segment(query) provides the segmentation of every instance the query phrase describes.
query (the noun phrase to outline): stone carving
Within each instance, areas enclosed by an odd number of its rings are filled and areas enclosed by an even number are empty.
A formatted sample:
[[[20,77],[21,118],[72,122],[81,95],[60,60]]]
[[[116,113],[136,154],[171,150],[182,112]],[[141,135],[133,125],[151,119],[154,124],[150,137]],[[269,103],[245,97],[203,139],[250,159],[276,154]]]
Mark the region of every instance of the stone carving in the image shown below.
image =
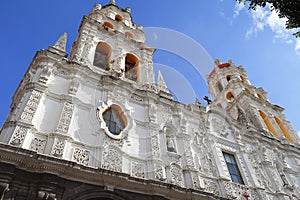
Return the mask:
[[[214,118],[212,121],[212,126],[213,130],[220,134],[221,136],[226,137],[227,137],[228,133],[227,129],[226,131],[226,126],[220,121]]]
[[[87,39],[84,50],[82,56],[82,57],[86,64],[90,64],[89,56],[92,45],[92,38],[90,35]]]
[[[184,148],[186,160],[186,163],[188,167],[193,167],[194,165],[193,157],[192,154],[191,150],[191,146],[189,142],[190,141],[185,141],[184,144]]]
[[[55,138],[54,144],[52,149],[52,153],[51,154],[56,157],[62,157],[64,150],[65,145],[65,141],[61,139],[57,138]]]
[[[251,190],[251,189],[243,185],[232,183],[234,182],[230,182],[226,181],[225,183],[224,181],[224,186],[225,192],[227,197],[231,199],[243,200],[248,199],[256,199],[255,197],[256,192]]]
[[[74,61],[80,61],[81,55],[83,50],[84,44],[86,40],[87,36],[87,33],[83,32],[82,33],[80,39],[79,39],[76,51],[73,57]]]
[[[273,190],[272,186],[269,180],[263,171],[262,167],[258,158],[257,157],[257,152],[253,151],[255,150],[250,150],[249,154],[252,154],[247,156],[249,161],[250,161],[254,170],[255,174],[255,176],[260,186],[260,187],[265,188],[269,191],[272,192]]]
[[[160,150],[158,138],[155,134],[154,136],[151,137],[151,142],[152,156],[156,158],[159,158],[160,156]]]
[[[10,144],[16,146],[21,146],[28,131],[28,128],[20,126],[16,126],[15,130],[14,131],[13,135],[11,139]]]
[[[143,165],[141,163],[133,162],[132,163],[132,176],[140,178],[145,178],[145,174],[144,172]]]
[[[164,167],[159,165],[155,165],[155,178],[161,181],[165,181],[166,180],[166,176],[165,169]]]
[[[156,117],[157,113],[156,115],[157,106],[156,108],[155,104],[150,104],[149,113],[149,121],[152,122],[156,122]]]
[[[170,168],[171,176],[171,183],[177,185],[181,187],[184,187],[184,184],[182,176],[182,171],[180,167],[181,166],[179,166],[175,164],[171,164]]]
[[[45,148],[46,142],[47,140],[43,138],[39,138],[35,137],[32,141],[30,147],[30,149],[39,153],[43,153]]]
[[[51,75],[52,71],[50,68],[46,67],[45,67],[41,73],[39,79],[39,81],[40,83],[45,85],[49,79],[50,75]]]
[[[77,93],[79,85],[79,82],[75,80],[72,80],[70,84],[69,90],[69,94],[71,94],[75,95]]]
[[[203,188],[201,186],[199,176],[197,172],[193,172],[191,177],[192,177],[193,188],[197,190],[202,190]]]
[[[65,102],[63,107],[60,119],[58,124],[57,131],[64,132],[62,133],[67,133],[68,131],[72,116],[73,112],[74,105],[68,102]]]
[[[41,97],[41,93],[35,90],[33,90],[26,105],[22,114],[21,115],[21,119],[27,121],[27,122],[31,122],[38,106]]]
[[[204,181],[205,190],[206,192],[216,194],[214,195],[218,195],[220,194],[219,189],[217,183],[214,182],[210,180],[206,179],[204,179],[203,183]]]
[[[89,159],[89,153],[90,155],[89,151],[83,149],[75,148],[73,153],[73,157],[74,161],[75,161],[80,164],[87,165],[88,165]]]
[[[122,156],[116,150],[112,149],[109,149],[103,152],[102,167],[102,168],[118,172],[121,172],[122,170]]]
[[[167,151],[176,153],[176,149],[175,145],[174,138],[170,137],[172,136],[167,136],[167,142],[166,140],[167,146]]]

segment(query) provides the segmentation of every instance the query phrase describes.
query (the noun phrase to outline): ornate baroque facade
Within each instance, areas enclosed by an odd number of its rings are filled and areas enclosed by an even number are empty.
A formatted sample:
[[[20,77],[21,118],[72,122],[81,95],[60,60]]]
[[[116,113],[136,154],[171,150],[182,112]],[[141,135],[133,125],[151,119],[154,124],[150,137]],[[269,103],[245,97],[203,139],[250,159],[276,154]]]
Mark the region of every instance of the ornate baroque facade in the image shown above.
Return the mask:
[[[67,35],[63,34],[53,46],[37,52],[14,96],[10,111],[0,133],[0,198],[5,200],[10,199],[34,199],[65,200],[82,199],[86,200],[107,199],[214,199],[267,200],[300,199],[300,141],[290,124],[282,113],[284,109],[269,102],[265,90],[251,85],[242,66],[236,66],[230,61],[223,63],[216,59],[213,70],[207,77],[209,91],[214,100],[204,107],[198,102],[188,105],[173,100],[160,72],[156,86],[154,79],[152,56],[155,50],[146,44],[142,28],[132,22],[130,8],[122,9],[112,1],[107,6],[96,4],[90,14],[83,18],[77,38],[67,59],[66,45]]]

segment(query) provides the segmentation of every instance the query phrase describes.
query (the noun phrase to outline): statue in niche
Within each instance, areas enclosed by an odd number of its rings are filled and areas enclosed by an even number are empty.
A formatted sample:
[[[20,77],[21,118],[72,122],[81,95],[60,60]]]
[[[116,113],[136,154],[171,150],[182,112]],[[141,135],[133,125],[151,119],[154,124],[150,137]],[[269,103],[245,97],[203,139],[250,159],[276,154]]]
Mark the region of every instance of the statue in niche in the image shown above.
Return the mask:
[[[175,145],[174,140],[173,138],[169,137],[167,137],[167,151],[171,152],[175,152],[176,153]]]

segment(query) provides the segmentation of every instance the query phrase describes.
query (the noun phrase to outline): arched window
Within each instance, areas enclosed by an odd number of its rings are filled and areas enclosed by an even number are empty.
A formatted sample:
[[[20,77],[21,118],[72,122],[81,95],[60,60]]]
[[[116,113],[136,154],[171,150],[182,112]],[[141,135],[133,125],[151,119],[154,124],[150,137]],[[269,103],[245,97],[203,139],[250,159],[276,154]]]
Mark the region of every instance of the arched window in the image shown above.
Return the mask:
[[[258,93],[256,94],[258,98],[263,99],[263,96],[260,94]]]
[[[116,21],[123,21],[123,20],[122,16],[118,15],[116,15],[115,18]]]
[[[106,27],[111,28],[109,29],[114,29],[114,27],[111,23],[107,22],[104,22],[103,26],[104,25]]]
[[[245,91],[249,93],[251,93],[251,92],[248,88],[244,88]]]
[[[240,78],[244,83],[249,84],[248,80],[244,77],[242,76],[240,76]]]
[[[291,142],[293,142],[293,140],[290,135],[286,129],[284,125],[279,118],[275,117],[274,118],[280,129],[286,138]]]
[[[93,65],[105,70],[108,69],[111,56],[111,48],[108,44],[101,42],[99,42],[96,48],[94,59]]]
[[[119,106],[115,105],[111,105],[110,107],[103,112],[102,116],[110,132],[111,133],[115,135],[119,135],[123,129],[127,126],[127,120],[124,114]]]
[[[230,102],[232,102],[234,99],[234,97],[232,93],[230,92],[228,92],[226,96],[226,99]]]
[[[135,56],[131,54],[127,54],[125,60],[125,78],[132,80],[137,82],[138,80],[138,72],[139,74],[138,67],[138,58]]]
[[[264,121],[264,122],[266,125],[268,129],[274,136],[278,137],[278,135],[276,131],[275,130],[275,129],[265,113],[263,111],[259,110],[258,111],[260,115]]]
[[[125,32],[125,36],[126,34],[129,38],[133,39],[134,38],[133,34],[129,32]]]
[[[228,82],[231,80],[231,75],[227,75],[226,78]]]

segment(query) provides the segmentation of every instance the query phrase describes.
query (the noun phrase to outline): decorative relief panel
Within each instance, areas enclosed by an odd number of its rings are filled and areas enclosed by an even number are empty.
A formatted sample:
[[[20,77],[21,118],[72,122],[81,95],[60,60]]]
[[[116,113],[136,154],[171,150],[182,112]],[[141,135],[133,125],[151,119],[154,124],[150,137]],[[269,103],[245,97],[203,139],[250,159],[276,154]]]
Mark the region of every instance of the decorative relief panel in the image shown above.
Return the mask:
[[[215,194],[216,195],[220,195],[220,194],[219,190],[218,185],[217,183],[207,179],[202,180],[204,181],[204,185],[205,189],[206,192]]]
[[[201,185],[198,173],[196,172],[192,172],[192,175],[191,173],[193,188],[196,190],[202,190],[203,188],[202,189]]]
[[[81,35],[80,39],[79,39],[75,54],[74,53],[73,59],[76,61],[80,61],[80,59],[83,49],[87,36],[87,33],[83,32],[82,31]]]
[[[26,105],[22,114],[21,115],[21,119],[27,121],[27,122],[31,122],[33,118],[37,108],[40,100],[41,98],[41,93],[35,90],[33,90]]]
[[[192,168],[194,165],[193,157],[192,155],[190,142],[189,141],[185,141],[184,144],[184,148],[185,152],[186,162],[187,166]]]
[[[165,168],[161,165],[155,165],[155,178],[161,181],[165,181],[166,179],[166,175]]]
[[[133,162],[132,163],[131,167],[132,173],[131,171],[132,176],[140,178],[145,178],[145,175],[143,165],[141,163]]]
[[[83,149],[75,148],[73,154],[73,160],[80,164],[84,165],[88,165],[89,159],[89,155],[90,155],[89,151]]]
[[[51,154],[52,155],[56,157],[62,157],[63,155],[65,145],[65,141],[63,139],[55,138],[54,143]]]
[[[58,124],[57,131],[64,132],[62,133],[67,133],[69,129],[70,124],[73,112],[74,106],[74,105],[68,102],[65,102],[63,107],[60,119]]]
[[[227,137],[228,133],[228,131],[226,127],[223,122],[220,121],[214,118],[212,121],[212,126],[213,130],[219,134],[224,137]]]
[[[47,140],[44,138],[35,137],[32,141],[30,147],[30,149],[39,153],[43,153],[44,151]]]
[[[114,171],[118,172],[122,172],[122,157],[119,153],[119,152],[113,149],[109,149],[103,152],[102,161],[102,165],[101,167],[105,169]]]
[[[224,182],[224,187],[226,194],[227,197],[231,199],[243,200],[248,199],[257,199],[257,193],[253,190],[243,185],[232,183],[234,182]]]
[[[181,166],[179,166],[175,164],[171,164],[170,168],[171,178],[171,183],[177,185],[181,187],[184,187],[184,184],[182,176],[182,171],[180,167]]]
[[[159,158],[160,156],[160,149],[159,144],[158,137],[157,135],[153,135],[151,138],[151,142],[152,156],[155,158]]]
[[[14,131],[13,135],[9,144],[16,146],[21,146],[28,131],[28,128],[20,126],[16,126],[15,130]]]

